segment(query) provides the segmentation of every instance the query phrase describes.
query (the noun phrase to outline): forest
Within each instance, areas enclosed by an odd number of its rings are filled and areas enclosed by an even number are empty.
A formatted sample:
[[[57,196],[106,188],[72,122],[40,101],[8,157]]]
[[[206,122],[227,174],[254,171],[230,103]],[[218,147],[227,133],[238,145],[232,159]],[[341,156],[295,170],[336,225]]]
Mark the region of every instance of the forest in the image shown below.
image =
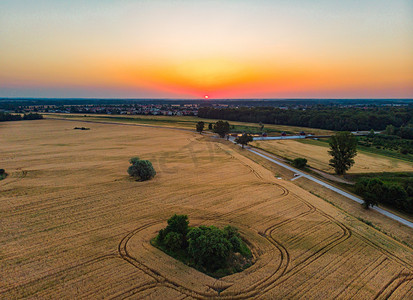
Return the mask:
[[[33,113],[25,114],[22,116],[19,114],[11,114],[3,112],[0,112],[0,122],[5,121],[11,121],[30,120],[43,119],[43,117],[41,114]]]
[[[343,107],[335,106],[333,107],[318,105],[304,109],[285,109],[270,107],[251,107],[229,108],[219,108],[201,107],[198,112],[198,116],[202,118],[219,119],[235,121],[284,125],[297,126],[342,131],[384,130],[388,124],[398,128],[403,128],[413,122],[412,118],[413,114],[413,106],[383,106],[349,107]]]

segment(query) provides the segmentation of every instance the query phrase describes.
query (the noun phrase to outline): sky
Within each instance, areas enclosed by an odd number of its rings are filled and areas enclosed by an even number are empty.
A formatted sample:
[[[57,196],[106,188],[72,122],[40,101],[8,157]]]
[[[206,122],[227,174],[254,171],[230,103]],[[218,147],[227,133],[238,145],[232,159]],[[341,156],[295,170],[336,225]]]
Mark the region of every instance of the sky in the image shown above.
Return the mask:
[[[210,99],[235,98],[413,98],[413,0],[405,0],[182,0],[116,0],[35,0],[31,1],[11,0],[0,0],[0,97],[123,98],[146,98],[201,99],[208,95]]]

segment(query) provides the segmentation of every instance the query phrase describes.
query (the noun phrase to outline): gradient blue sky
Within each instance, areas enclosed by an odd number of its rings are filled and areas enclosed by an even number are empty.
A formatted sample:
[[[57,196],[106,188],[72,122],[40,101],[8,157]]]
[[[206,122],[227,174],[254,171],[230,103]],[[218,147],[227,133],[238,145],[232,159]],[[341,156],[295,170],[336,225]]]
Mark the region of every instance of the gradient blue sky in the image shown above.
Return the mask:
[[[218,98],[413,98],[413,1],[401,0],[291,1],[198,1],[194,0],[152,1],[3,1],[0,6],[0,97],[111,97],[158,98],[201,98],[205,95]]]

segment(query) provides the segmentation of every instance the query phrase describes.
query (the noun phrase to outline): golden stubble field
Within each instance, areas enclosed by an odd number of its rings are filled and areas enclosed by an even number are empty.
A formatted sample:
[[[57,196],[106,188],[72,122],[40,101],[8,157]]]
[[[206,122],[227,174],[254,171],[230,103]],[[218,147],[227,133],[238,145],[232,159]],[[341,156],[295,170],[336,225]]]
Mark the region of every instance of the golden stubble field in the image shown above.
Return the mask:
[[[267,141],[256,141],[252,143],[252,145],[274,154],[290,159],[293,159],[301,157],[307,159],[310,166],[323,171],[331,173],[334,173],[334,169],[328,164],[331,157],[328,153],[329,148],[321,146],[299,142],[294,140],[269,140]],[[354,159],[355,163],[347,173],[365,173],[388,172],[402,172],[404,171],[413,172],[413,164],[402,160],[369,153],[363,153],[359,151],[357,155]]]
[[[4,299],[31,298],[65,299],[82,298],[109,298],[198,299],[215,298],[232,299],[261,298],[265,299],[310,298],[322,299],[377,298],[411,299],[413,295],[413,250],[358,221],[286,180],[277,180],[272,173],[225,145],[191,132],[118,125],[86,124],[64,121],[43,120],[39,121],[5,122],[1,124],[0,166],[11,175],[0,183],[1,231],[0,273],[0,297]],[[249,242],[257,262],[246,271],[217,280],[184,265],[151,246],[149,241],[173,213],[187,214],[192,225],[235,225]],[[131,181],[127,175],[128,159],[135,155],[151,160],[158,173],[154,180],[143,182]],[[89,131],[72,130],[75,125],[91,127]]]

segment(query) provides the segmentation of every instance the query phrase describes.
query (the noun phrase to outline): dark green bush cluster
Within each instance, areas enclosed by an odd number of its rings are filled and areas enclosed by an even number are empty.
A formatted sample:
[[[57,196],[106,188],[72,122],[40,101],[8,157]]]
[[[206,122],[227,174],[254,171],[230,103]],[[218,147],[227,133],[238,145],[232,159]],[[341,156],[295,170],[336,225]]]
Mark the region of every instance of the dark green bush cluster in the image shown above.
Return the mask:
[[[168,220],[168,224],[166,228],[159,231],[156,241],[157,245],[165,250],[173,256],[178,252],[184,257],[186,261],[200,269],[209,272],[213,272],[233,266],[235,266],[236,271],[240,271],[242,267],[234,265],[235,253],[239,253],[242,257],[251,258],[252,254],[240,236],[236,227],[226,226],[222,230],[214,226],[203,226],[190,228],[188,225],[188,217],[185,215],[175,215]]]
[[[307,163],[307,159],[303,158],[297,158],[293,160],[292,165],[297,168],[302,169],[305,167],[306,167]]]
[[[378,178],[370,178],[368,179],[363,179],[359,180],[356,184],[356,193],[363,197],[365,207],[373,206],[382,203],[413,214],[413,186],[408,182],[404,185],[392,182],[384,182]]]
[[[4,169],[0,169],[0,180],[1,180],[7,177],[7,174]]]
[[[358,145],[366,147],[375,147],[378,149],[383,149],[393,151],[397,151],[403,154],[413,154],[413,140],[406,139],[399,136],[393,135],[376,134],[374,135],[370,135],[363,137],[358,137]]]
[[[0,112],[0,122],[3,121],[11,121],[30,120],[43,119],[43,116],[40,114],[34,113],[24,114],[23,117],[19,114],[11,114],[3,112]]]
[[[188,223],[189,225],[188,217],[185,215],[176,215],[176,214],[170,218],[167,222],[168,224],[166,228],[159,231],[157,238],[157,242],[161,245],[165,246],[166,249],[172,251],[176,251],[180,249],[185,248],[187,245],[186,237],[189,229]]]
[[[128,169],[128,173],[129,175],[134,177],[139,180],[144,181],[148,180],[152,178],[156,175],[156,172],[153,167],[151,162],[147,160],[141,160],[137,157],[134,157],[130,159],[131,166]]]
[[[90,128],[82,127],[74,127],[75,130],[90,130]]]

